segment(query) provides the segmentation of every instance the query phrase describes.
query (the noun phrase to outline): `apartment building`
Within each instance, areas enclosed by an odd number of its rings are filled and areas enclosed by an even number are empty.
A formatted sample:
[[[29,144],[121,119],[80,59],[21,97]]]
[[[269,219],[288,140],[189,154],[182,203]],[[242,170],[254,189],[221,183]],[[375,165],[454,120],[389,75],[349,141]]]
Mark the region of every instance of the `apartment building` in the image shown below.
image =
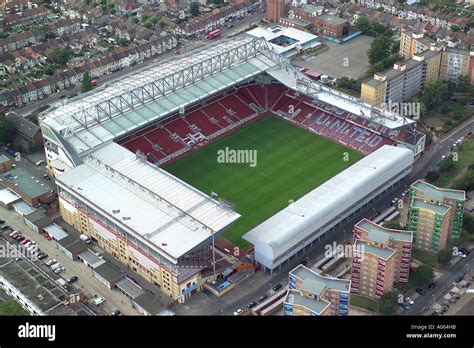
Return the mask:
[[[399,51],[400,55],[406,59],[410,59],[416,54],[432,49],[436,51],[442,50],[444,45],[442,43],[438,43],[432,39],[426,36],[422,32],[404,31],[402,29],[400,40],[400,47]]]
[[[365,101],[375,106],[382,107],[391,103],[400,103],[422,92],[426,82],[439,79],[439,72],[441,60],[441,52],[433,48],[432,49],[419,53],[413,55],[412,58],[403,62],[394,64],[393,68],[374,74],[374,77],[362,83],[361,88],[361,98]]]
[[[351,284],[351,280],[340,279],[322,275],[317,272],[302,265],[299,265],[289,273],[289,288],[284,303],[284,315],[289,316],[317,316],[321,315],[344,316],[348,315],[349,311],[349,299]]]
[[[409,210],[409,226],[414,232],[414,244],[415,248],[428,252],[436,253],[446,247],[447,238],[449,229],[449,221],[451,212],[451,208],[449,206],[442,204],[434,204],[417,198],[413,198],[410,203]]]
[[[395,251],[394,278],[392,283],[400,283],[404,284],[408,282],[409,272],[411,260],[411,254],[413,238],[413,231],[410,231],[391,229],[380,226],[370,220],[364,219],[354,226],[354,240],[361,240],[373,243],[381,248],[389,248]],[[364,283],[362,280],[360,284]],[[355,282],[353,279],[353,285]]]
[[[462,227],[463,210],[466,199],[465,191],[461,190],[447,189],[437,187],[422,180],[418,180],[410,186],[410,200],[414,197],[428,201],[434,204],[443,204],[450,207],[452,212],[449,217],[448,238],[453,239],[459,239]]]
[[[447,48],[443,51],[442,55],[440,71],[440,79],[453,82],[457,82],[459,76],[463,75],[468,76],[468,82],[470,85],[474,85],[474,49],[470,51],[469,50],[453,48]]]

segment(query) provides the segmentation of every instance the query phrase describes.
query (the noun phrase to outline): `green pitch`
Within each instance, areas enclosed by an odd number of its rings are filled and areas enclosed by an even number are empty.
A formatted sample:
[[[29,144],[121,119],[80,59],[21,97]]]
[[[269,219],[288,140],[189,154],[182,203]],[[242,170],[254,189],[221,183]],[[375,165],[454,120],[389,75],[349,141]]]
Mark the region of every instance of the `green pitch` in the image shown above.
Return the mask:
[[[359,160],[363,155],[311,133],[274,116],[266,116],[230,134],[165,167],[166,170],[205,193],[210,195],[212,191],[218,193],[220,197],[235,204],[235,210],[243,216],[223,234],[224,238],[241,247],[246,247],[250,244],[242,239],[241,236],[288,205],[289,200],[296,200]],[[257,150],[256,166],[252,167],[248,164],[228,164],[218,163],[219,150],[227,148],[235,150]],[[344,161],[344,153],[348,153],[348,161]]]

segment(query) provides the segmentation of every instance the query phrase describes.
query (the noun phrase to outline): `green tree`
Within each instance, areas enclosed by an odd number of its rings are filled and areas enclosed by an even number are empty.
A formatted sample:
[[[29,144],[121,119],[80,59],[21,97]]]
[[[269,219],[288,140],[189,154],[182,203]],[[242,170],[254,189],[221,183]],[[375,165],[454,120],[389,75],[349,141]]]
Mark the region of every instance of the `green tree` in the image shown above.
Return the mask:
[[[167,27],[167,23],[164,21],[160,21],[159,24],[160,28],[163,30]]]
[[[415,271],[410,274],[410,276],[413,282],[416,286],[422,286],[430,282],[434,277],[434,275],[432,267],[428,265],[424,264],[424,265],[419,266]]]
[[[474,218],[470,215],[466,213],[463,217],[463,226],[467,233],[468,232],[470,234],[474,234]]]
[[[149,19],[149,15],[146,13],[142,13],[141,16],[141,21],[144,22],[145,22]]]
[[[460,31],[460,27],[457,25],[451,25],[451,30],[455,31],[453,32],[458,32]]]
[[[443,160],[440,167],[440,172],[445,174],[451,172],[455,167],[455,163],[452,156],[450,156]]]
[[[369,19],[365,16],[359,16],[355,22],[355,26],[358,30],[363,32],[364,34],[368,34],[371,27],[371,25]]]
[[[156,16],[154,16],[150,18],[150,22],[154,25],[155,25],[159,22],[159,18]]]
[[[453,255],[451,251],[448,249],[443,249],[437,253],[437,258],[438,262],[442,265],[444,265],[448,264],[451,260]]]
[[[422,100],[428,110],[431,110],[436,107],[442,104],[447,99],[449,95],[448,86],[444,81],[431,81],[425,85],[425,88]]]
[[[440,175],[439,174],[437,171],[430,171],[426,174],[425,178],[428,182],[433,183],[437,181],[438,180]]]
[[[127,13],[123,14],[122,16],[126,21],[129,17],[129,14]]]
[[[192,2],[190,5],[190,12],[193,17],[195,17],[199,16],[200,12],[199,9],[199,2]]]
[[[89,72],[85,72],[87,73],[84,73],[83,79],[81,87],[81,93],[84,93],[89,91],[93,89],[92,82]]]
[[[372,65],[381,61],[389,57],[390,53],[391,41],[384,37],[379,36],[375,38],[371,45],[371,46],[368,51],[369,63]]]
[[[50,58],[52,62],[59,65],[63,67],[65,67],[70,58],[73,56],[73,52],[71,48],[69,46],[63,47],[65,48],[57,47],[53,48],[52,52],[51,53]]]
[[[468,91],[468,76],[466,75],[460,75],[458,78],[456,86],[456,92],[460,93],[464,93]]]
[[[0,117],[0,144],[4,145],[8,145],[11,140],[12,136],[12,126],[10,122],[7,118],[3,117]]]
[[[398,295],[395,291],[391,291],[382,295],[380,299],[379,306],[379,310],[381,314],[393,314],[395,309],[395,307],[398,301]]]
[[[150,29],[151,27],[152,29],[153,25],[150,21],[146,21],[144,24],[145,27]]]
[[[10,35],[6,32],[0,31],[0,38],[3,39],[8,37]]]
[[[0,315],[3,316],[17,316],[28,315],[28,314],[22,307],[18,302],[12,300],[12,301],[1,302],[0,305]]]
[[[139,23],[139,19],[136,17],[135,16],[132,20],[134,24],[138,24]]]

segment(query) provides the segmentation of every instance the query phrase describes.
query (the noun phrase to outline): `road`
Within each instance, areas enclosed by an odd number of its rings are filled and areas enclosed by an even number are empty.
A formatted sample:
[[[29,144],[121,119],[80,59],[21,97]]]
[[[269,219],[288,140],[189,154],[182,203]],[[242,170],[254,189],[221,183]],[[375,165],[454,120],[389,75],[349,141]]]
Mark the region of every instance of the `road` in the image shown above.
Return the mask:
[[[232,315],[235,310],[239,308],[245,309],[248,303],[255,300],[261,295],[269,291],[272,285],[279,283],[286,284],[288,280],[288,272],[308,257],[309,264],[313,264],[323,258],[326,244],[334,242],[341,243],[346,238],[351,238],[353,226],[362,219],[373,214],[374,209],[381,211],[387,207],[394,197],[401,197],[401,193],[407,189],[412,182],[424,178],[427,172],[435,168],[440,161],[442,156],[448,153],[454,141],[469,131],[474,131],[474,116],[470,119],[451,131],[446,137],[436,143],[432,143],[430,147],[425,150],[425,154],[415,163],[411,176],[391,191],[359,213],[339,229],[331,233],[312,248],[307,250],[300,258],[284,266],[280,272],[271,276],[259,271],[252,278],[247,280],[220,298],[208,298],[205,294],[200,293],[192,297],[187,303],[174,306],[173,310],[178,314],[223,315]]]
[[[418,315],[424,312],[432,305],[446,294],[448,290],[452,288],[455,284],[455,279],[466,274],[468,269],[467,265],[470,263],[472,268],[473,264],[471,263],[474,259],[474,253],[470,253],[467,257],[459,260],[446,272],[436,281],[436,287],[432,290],[424,288],[426,291],[424,296],[417,296],[411,295],[415,302],[409,309],[401,313],[405,315]]]
[[[185,40],[175,49],[163,54],[144,61],[143,63],[128,67],[111,74],[101,76],[97,81],[97,87],[120,78],[128,74],[136,73],[151,66],[161,64],[162,61],[175,57],[180,57],[174,52],[179,51],[181,55],[208,45],[211,42],[206,38],[201,40],[197,39],[189,40]],[[25,116],[46,105],[52,105],[63,97],[64,98],[73,94],[80,94],[80,86],[62,91],[52,94],[47,98],[36,100],[34,103],[28,104],[21,108],[17,108],[10,110]],[[265,13],[259,12],[253,15],[245,17],[241,20],[233,20],[234,27],[230,29],[225,27],[221,28],[222,34],[221,38],[225,38],[237,34],[240,30],[258,22],[265,17]],[[160,61],[155,62],[156,58]]]

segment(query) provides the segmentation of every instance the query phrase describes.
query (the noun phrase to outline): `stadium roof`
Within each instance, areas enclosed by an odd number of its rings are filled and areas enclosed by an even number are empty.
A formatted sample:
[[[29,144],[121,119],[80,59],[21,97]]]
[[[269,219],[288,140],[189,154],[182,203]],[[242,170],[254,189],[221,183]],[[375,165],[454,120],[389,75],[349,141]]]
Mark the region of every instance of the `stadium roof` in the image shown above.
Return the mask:
[[[256,253],[260,255],[266,266],[272,269],[275,263],[289,252],[303,243],[343,212],[351,209],[356,203],[412,165],[414,157],[413,151],[404,148],[385,145],[307,194],[297,201],[262,223],[244,235],[243,238],[255,245]]]
[[[116,143],[109,143],[85,158],[84,163],[60,175],[57,179],[58,185],[73,191],[78,196],[100,208],[107,217],[152,244],[162,255],[176,259],[185,254],[212,236],[211,232],[217,233],[238,219],[240,215],[229,208],[161,169],[150,164]]]
[[[40,115],[44,136],[53,141],[58,142],[58,137],[64,138],[78,155],[89,151],[102,144],[139,127],[159,119],[185,106],[202,99],[252,77],[280,63],[284,60],[262,39],[252,40],[229,40],[165,61],[160,64],[129,75],[65,102],[61,102],[48,109]]]
[[[464,201],[466,200],[465,191],[461,190],[447,189],[443,188],[439,188],[420,179],[411,185],[411,186],[417,190],[422,191],[427,198],[441,202],[445,199],[451,199]]]

